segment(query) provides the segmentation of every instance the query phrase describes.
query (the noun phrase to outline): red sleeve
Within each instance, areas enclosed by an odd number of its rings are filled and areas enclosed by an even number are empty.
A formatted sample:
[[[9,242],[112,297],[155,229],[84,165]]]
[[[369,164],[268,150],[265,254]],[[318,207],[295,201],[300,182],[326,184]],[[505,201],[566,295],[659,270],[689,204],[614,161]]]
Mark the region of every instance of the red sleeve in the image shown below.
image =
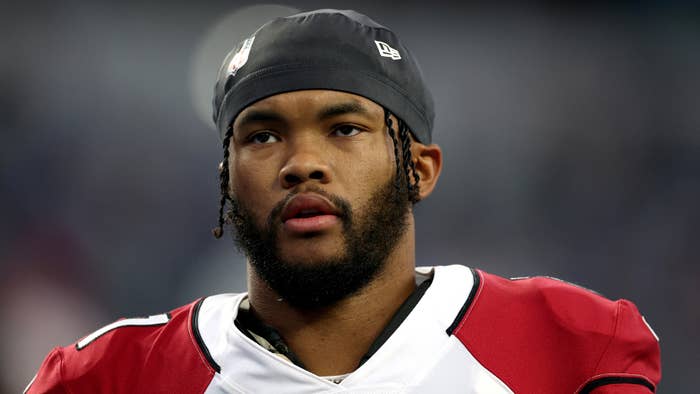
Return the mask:
[[[168,314],[155,315],[145,318],[123,319],[99,329],[75,344],[55,349],[47,356],[34,381],[29,387],[27,394],[50,393],[111,393],[115,394],[204,392],[214,376],[216,370],[209,363],[192,332],[192,323],[196,317],[193,303],[177,309]]]
[[[624,393],[640,393],[647,394],[655,392],[661,377],[660,354],[658,339],[632,302],[623,299],[616,302],[617,306],[617,318],[613,334],[606,349],[597,365],[594,375],[582,386],[581,393],[607,394]]]
[[[476,360],[517,393],[578,393],[582,394],[639,393],[649,394],[654,391],[660,379],[659,343],[633,304],[627,300],[612,301],[583,288],[550,278],[538,277],[510,280],[477,270],[477,288],[454,332]]]
[[[63,386],[61,374],[62,374],[62,366],[63,362],[60,348],[55,348],[45,359],[35,377],[26,389],[24,394],[37,394],[41,393],[52,394],[60,394],[67,393]]]

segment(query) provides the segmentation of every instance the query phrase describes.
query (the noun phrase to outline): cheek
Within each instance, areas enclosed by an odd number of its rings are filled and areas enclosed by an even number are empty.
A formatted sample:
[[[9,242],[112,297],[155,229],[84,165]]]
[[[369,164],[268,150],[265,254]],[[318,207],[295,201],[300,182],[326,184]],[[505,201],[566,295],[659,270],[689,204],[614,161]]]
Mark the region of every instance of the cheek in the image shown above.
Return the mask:
[[[393,143],[387,132],[379,137],[377,141],[371,148],[366,150],[365,158],[363,166],[366,174],[372,182],[383,185],[392,178],[396,170],[396,162]]]
[[[361,154],[357,155],[349,161],[344,170],[348,175],[347,187],[349,192],[353,197],[356,206],[364,210],[371,196],[378,190],[391,181],[396,171],[396,165],[393,147],[390,137],[386,135],[386,141],[379,141],[371,146],[363,150]]]
[[[233,160],[230,166],[229,178],[230,192],[247,211],[251,214],[256,226],[261,229],[266,225],[267,217],[274,206],[278,201],[274,201],[270,192],[269,181],[265,181],[270,178],[269,170],[263,166],[246,164],[239,161]]]
[[[400,146],[396,147],[399,150],[395,152],[395,148],[395,146],[391,138],[388,133],[384,133],[384,137],[385,157],[388,157],[390,175],[388,176],[393,176],[396,170],[396,153],[400,151],[400,150]]]
[[[278,172],[274,170],[274,157],[266,156],[260,157],[248,152],[238,150],[234,148],[231,152],[229,161],[230,165],[230,184],[234,192],[239,193],[244,193],[248,191],[258,192],[265,190],[269,191],[277,179]]]
[[[273,205],[278,201],[272,201],[272,195],[271,190],[277,178],[277,174],[268,166],[248,161],[237,160],[233,159],[230,166],[230,193],[237,198],[240,202],[257,216],[261,212],[269,211],[271,205]]]

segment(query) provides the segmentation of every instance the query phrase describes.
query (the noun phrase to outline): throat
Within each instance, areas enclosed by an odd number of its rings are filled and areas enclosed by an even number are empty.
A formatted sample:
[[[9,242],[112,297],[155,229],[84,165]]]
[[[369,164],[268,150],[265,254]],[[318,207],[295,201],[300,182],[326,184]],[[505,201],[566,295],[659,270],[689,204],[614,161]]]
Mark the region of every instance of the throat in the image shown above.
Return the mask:
[[[338,383],[372,357],[392,335],[410,313],[426,292],[432,281],[432,273],[428,275],[416,274],[416,282],[411,284],[397,304],[393,306],[364,297],[354,300],[345,300],[360,307],[359,311],[351,312],[352,307],[343,305],[314,316],[301,313],[281,320],[287,323],[276,327],[267,324],[263,321],[247,299],[241,303],[235,323],[239,330],[267,351],[312,373]]]

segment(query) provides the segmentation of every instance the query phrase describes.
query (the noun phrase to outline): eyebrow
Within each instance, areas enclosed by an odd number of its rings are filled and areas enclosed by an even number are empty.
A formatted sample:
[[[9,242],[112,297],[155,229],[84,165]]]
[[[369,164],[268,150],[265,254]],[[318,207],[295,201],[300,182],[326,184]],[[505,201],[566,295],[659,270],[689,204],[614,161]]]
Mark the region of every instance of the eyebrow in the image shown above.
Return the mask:
[[[368,116],[369,112],[364,106],[357,102],[351,102],[341,103],[329,106],[320,111],[318,115],[319,120],[325,120],[337,116],[348,114],[358,114]]]
[[[333,117],[349,114],[357,114],[365,116],[369,116],[369,110],[358,102],[346,102],[337,104],[329,105],[318,112],[317,117],[320,120],[326,120]],[[262,122],[285,122],[286,120],[283,115],[273,110],[252,109],[244,113],[238,123],[238,127],[242,127],[251,123]]]
[[[284,122],[284,117],[278,113],[274,111],[264,110],[250,110],[245,113],[241,118],[239,122],[239,127],[252,123],[259,122]]]

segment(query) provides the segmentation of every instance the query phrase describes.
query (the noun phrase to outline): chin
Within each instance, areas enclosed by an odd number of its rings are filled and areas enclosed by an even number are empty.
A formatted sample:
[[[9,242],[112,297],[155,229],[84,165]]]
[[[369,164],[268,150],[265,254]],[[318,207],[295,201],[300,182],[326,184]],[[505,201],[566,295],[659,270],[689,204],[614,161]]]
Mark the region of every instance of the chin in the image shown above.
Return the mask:
[[[295,236],[284,235],[279,238],[277,244],[278,255],[280,259],[288,261],[326,261],[330,259],[336,259],[346,253],[347,246],[344,238],[341,233],[311,233],[303,235],[293,235]]]
[[[343,243],[337,242],[330,243],[311,238],[297,240],[290,242],[280,242],[278,252],[278,256],[281,261],[287,264],[301,266],[306,266],[323,265],[329,262],[342,260],[345,258],[344,247]]]

